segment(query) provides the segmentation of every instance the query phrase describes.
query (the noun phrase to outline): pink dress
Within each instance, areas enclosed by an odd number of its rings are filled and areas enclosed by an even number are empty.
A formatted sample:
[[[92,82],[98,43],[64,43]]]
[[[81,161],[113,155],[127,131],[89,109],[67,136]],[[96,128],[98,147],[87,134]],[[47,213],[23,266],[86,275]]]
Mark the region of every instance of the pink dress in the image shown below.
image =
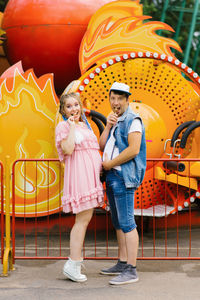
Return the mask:
[[[65,162],[64,184],[62,201],[63,211],[67,213],[69,212],[78,213],[85,210],[103,205],[103,188],[99,178],[99,174],[101,169],[101,157],[99,151],[99,145],[95,135],[83,122],[83,126],[79,125],[76,125],[75,132],[75,149],[71,155],[64,155],[61,146],[61,141],[67,138],[69,131],[69,122],[63,121],[57,125],[55,134],[56,136],[56,145],[60,161]]]

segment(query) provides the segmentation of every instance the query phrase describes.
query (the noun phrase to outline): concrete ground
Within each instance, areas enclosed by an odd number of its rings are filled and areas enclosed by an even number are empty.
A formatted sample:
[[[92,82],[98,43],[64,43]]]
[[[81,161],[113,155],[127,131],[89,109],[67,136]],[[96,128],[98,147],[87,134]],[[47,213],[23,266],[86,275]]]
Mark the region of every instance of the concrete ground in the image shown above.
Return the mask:
[[[200,261],[145,261],[139,260],[137,267],[140,280],[136,283],[129,284],[121,286],[110,286],[108,283],[110,276],[99,275],[99,269],[111,266],[116,261],[100,260],[88,260],[84,261],[85,269],[83,269],[83,273],[87,274],[88,281],[83,283],[76,283],[66,279],[62,273],[62,269],[64,262],[63,260],[39,260],[17,260],[15,266],[15,271],[9,272],[9,277],[0,277],[0,300],[14,299],[18,300],[28,299],[32,300],[77,299],[105,299],[103,300],[112,299],[116,300],[120,299],[149,300],[159,299],[158,300],[185,299],[200,300]],[[2,265],[0,271],[2,274]]]
[[[119,300],[123,299],[144,300],[200,300],[200,260],[174,260],[170,261],[162,260],[138,260],[137,267],[138,273],[140,280],[136,283],[129,284],[121,286],[110,286],[108,282],[111,277],[98,274],[100,270],[110,266],[117,261],[113,260],[85,260],[83,272],[87,275],[89,281],[82,283],[76,283],[66,279],[62,272],[64,260],[45,260],[17,259],[15,265],[15,270],[9,273],[9,277],[0,277],[0,300],[55,300],[70,299]],[[168,230],[166,242],[166,231],[156,229],[154,233],[151,229],[146,230],[143,235],[140,232],[140,238],[139,257],[150,257],[154,256],[161,257],[165,256],[165,247],[167,242],[167,257],[177,257],[177,244],[178,246],[178,255],[182,257],[200,257],[200,227],[193,227],[191,234],[188,227],[177,230]],[[59,236],[55,232],[50,232],[48,243],[46,233],[37,233],[37,256],[43,257],[47,256],[47,243],[49,248],[49,256],[55,257],[62,256],[67,256],[69,252],[69,232],[63,233],[61,239],[61,254],[59,247]],[[117,257],[117,247],[115,234],[109,233],[109,239],[106,243],[106,232],[96,232],[96,257]],[[16,256],[20,257],[25,256],[35,256],[36,242],[35,235],[27,233],[26,236],[20,234],[16,235]],[[87,233],[85,244],[85,257],[94,257],[95,250],[94,245],[94,237],[92,233]],[[0,265],[0,275],[2,272],[2,265]],[[109,251],[107,252],[107,242]]]

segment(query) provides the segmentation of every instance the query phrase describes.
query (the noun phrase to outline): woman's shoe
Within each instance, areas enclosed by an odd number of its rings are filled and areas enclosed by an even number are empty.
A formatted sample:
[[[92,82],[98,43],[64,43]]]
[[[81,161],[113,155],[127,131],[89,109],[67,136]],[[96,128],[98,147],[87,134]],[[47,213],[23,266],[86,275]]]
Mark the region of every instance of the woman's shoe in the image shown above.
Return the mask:
[[[79,282],[83,282],[87,280],[87,279],[86,275],[82,274],[81,273],[81,267],[82,261],[77,261],[71,260],[70,257],[64,265],[63,270],[63,274],[67,277],[73,281]]]

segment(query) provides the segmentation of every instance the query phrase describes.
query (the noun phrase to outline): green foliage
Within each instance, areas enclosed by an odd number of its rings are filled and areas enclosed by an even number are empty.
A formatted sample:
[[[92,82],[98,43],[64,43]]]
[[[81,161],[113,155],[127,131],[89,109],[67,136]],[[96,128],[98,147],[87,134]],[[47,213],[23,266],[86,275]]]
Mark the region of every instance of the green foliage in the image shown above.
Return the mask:
[[[186,49],[188,39],[190,31],[190,28],[192,20],[192,13],[193,15],[195,0],[186,0],[185,5],[185,10],[183,14],[183,18],[181,24],[180,32],[177,41],[183,51],[183,54],[175,50],[174,51],[175,56],[181,61],[185,60],[184,59],[184,53]],[[141,0],[140,3],[143,4],[143,11],[144,15],[152,16],[151,20],[156,21],[160,21],[163,11],[165,0]],[[169,2],[165,14],[165,18],[164,22],[172,27],[176,31],[178,24],[179,17],[183,0],[169,0]],[[189,58],[187,65],[193,67],[194,60],[196,51],[200,44],[200,4],[198,14],[196,21],[195,32],[193,37],[192,42]],[[174,39],[176,34],[168,31],[161,31],[160,35],[170,38]],[[197,59],[196,66],[194,69],[200,75],[200,56],[199,54]]]
[[[173,50],[177,58],[181,61],[185,60],[184,59],[184,52],[186,48],[189,35],[190,27],[192,19],[192,15],[195,1],[193,0],[186,0],[185,9],[187,10],[183,14],[183,19],[181,25],[180,33],[177,39],[177,41],[183,51],[183,53],[179,53],[177,50]],[[160,21],[163,12],[164,4],[166,0],[140,0],[140,2],[143,6],[143,14],[152,17],[152,21]],[[179,16],[182,4],[184,0],[169,0],[168,6],[165,14],[165,18],[164,22],[172,27],[176,31],[178,23]],[[193,36],[189,59],[188,66],[192,67],[194,62],[195,54],[200,44],[200,4],[199,7],[198,17],[196,23],[195,31],[197,34],[197,36]],[[163,36],[174,39],[176,34],[169,31],[162,31],[159,33]],[[3,12],[9,0],[0,0],[0,11]],[[195,71],[200,75],[200,55],[198,55]],[[144,22],[150,21],[149,19]]]
[[[157,8],[153,2],[151,1],[145,0],[140,2],[143,4],[143,14],[148,16],[152,16],[153,17],[157,12]]]
[[[4,12],[4,10],[9,0],[0,0],[0,11],[3,12]]]

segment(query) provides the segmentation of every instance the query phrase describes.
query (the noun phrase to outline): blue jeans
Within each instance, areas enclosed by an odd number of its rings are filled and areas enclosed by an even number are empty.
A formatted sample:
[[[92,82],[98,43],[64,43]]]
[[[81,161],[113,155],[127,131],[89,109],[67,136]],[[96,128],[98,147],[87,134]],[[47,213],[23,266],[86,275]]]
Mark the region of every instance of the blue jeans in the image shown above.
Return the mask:
[[[106,178],[106,190],[111,212],[111,217],[113,225],[115,229],[121,229],[125,233],[129,232],[136,228],[136,225],[134,217],[134,198],[135,188],[126,188],[121,171],[116,170],[112,169],[108,171]]]

